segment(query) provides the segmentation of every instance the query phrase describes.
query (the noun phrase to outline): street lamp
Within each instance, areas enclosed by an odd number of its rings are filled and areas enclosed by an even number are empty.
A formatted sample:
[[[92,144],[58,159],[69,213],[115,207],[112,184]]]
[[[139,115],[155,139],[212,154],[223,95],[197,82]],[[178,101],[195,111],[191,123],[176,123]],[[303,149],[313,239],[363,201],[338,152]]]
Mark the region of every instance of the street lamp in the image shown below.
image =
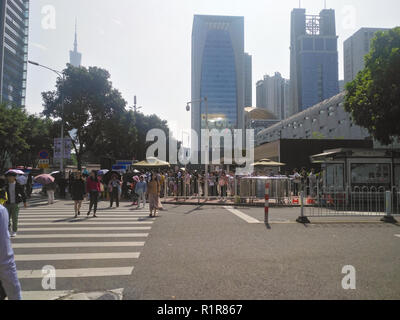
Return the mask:
[[[205,183],[204,181],[205,187],[205,195],[206,201],[208,198],[208,172],[209,152],[209,135],[208,114],[208,99],[209,98],[205,97],[198,100],[194,100],[187,103],[186,108],[188,112],[191,110],[190,105],[194,103],[204,102],[205,103],[206,123],[206,147],[205,166]]]
[[[64,93],[62,89],[61,92],[61,106],[62,110],[61,119],[61,151],[60,168],[60,172],[63,173],[64,169]],[[36,62],[30,61],[28,59],[28,63],[51,71],[55,73],[61,78],[62,78],[63,84],[65,83],[65,75],[61,72],[56,70],[40,64]]]

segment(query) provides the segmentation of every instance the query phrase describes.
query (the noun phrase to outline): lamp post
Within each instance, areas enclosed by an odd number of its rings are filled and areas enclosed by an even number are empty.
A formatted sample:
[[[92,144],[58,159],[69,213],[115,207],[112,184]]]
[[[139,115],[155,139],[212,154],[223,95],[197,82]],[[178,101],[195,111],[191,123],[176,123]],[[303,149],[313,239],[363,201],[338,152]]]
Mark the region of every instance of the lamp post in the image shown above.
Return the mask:
[[[198,100],[191,101],[187,103],[186,110],[189,112],[191,108],[190,107],[191,104],[196,103],[203,102],[205,103],[206,123],[206,148],[205,167],[205,183],[204,181],[205,187],[205,195],[206,201],[208,198],[208,172],[209,152],[209,135],[208,114],[208,99],[209,98],[205,97]]]
[[[61,110],[62,108],[61,115],[61,151],[60,168],[60,172],[63,173],[64,169],[64,146],[65,148],[64,141],[64,93],[65,92],[61,91]],[[27,62],[31,64],[51,71],[55,73],[61,78],[62,78],[63,84],[65,83],[65,75],[61,72],[48,67],[32,61]]]

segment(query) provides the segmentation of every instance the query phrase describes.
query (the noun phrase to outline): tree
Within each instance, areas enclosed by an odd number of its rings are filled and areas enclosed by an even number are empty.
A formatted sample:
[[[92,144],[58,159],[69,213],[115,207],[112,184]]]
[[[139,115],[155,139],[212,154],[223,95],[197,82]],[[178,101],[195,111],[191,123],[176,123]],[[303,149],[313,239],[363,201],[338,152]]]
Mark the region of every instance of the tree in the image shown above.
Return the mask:
[[[355,123],[360,126],[366,128],[373,137],[380,142],[387,145],[399,139],[400,135],[400,126],[399,122],[400,116],[400,26],[391,30],[384,32],[378,32],[372,41],[370,53],[365,57],[365,69],[359,72],[355,80],[346,85],[347,93],[345,100],[345,110],[350,113]]]
[[[103,128],[119,114],[124,113],[126,103],[119,91],[113,88],[108,71],[95,67],[86,68],[82,67],[77,68],[69,64],[63,72],[65,80],[58,78],[55,91],[46,92],[42,93],[44,104],[43,115],[57,119],[63,119],[65,127],[66,136],[69,136],[68,132],[76,128],[76,135],[71,137],[73,148],[75,151],[79,171],[82,167],[82,157],[95,145],[100,141],[103,136]],[[62,97],[64,97],[64,114],[62,111]]]
[[[6,169],[6,164],[14,159],[19,155],[28,150],[28,145],[26,142],[24,134],[24,129],[27,123],[27,115],[25,109],[17,106],[8,106],[5,104],[0,104],[0,172],[3,173]]]
[[[54,132],[53,134],[55,124],[49,119],[44,119],[39,117],[35,115],[27,115],[26,124],[22,130],[23,136],[28,147],[26,151],[20,154],[15,158],[14,162],[18,165],[28,166],[35,167],[38,165],[38,155],[41,150],[46,150],[50,152],[53,147],[53,137],[55,137]]]

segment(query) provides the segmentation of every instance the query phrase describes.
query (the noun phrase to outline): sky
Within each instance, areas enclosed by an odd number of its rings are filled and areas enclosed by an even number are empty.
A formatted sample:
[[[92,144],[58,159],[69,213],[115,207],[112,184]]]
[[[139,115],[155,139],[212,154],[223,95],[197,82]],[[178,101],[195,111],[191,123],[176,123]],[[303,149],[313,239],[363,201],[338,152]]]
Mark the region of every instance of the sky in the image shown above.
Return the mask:
[[[113,86],[119,90],[129,105],[133,105],[133,98],[136,94],[138,106],[142,106],[141,111],[146,114],[156,114],[161,118],[167,120],[176,138],[183,139],[185,145],[189,145],[190,113],[186,112],[185,107],[191,96],[191,34],[194,14],[228,15],[245,16],[245,51],[253,56],[253,106],[255,106],[255,83],[265,75],[280,72],[284,78],[289,78],[290,70],[290,16],[292,8],[299,7],[299,0],[93,0],[31,0],[30,8],[29,59],[61,71],[69,60],[69,50],[73,49],[75,18],[78,22],[78,50],[83,54],[82,65],[103,67],[110,72]],[[391,28],[400,25],[400,0],[326,0],[327,8],[335,9],[339,49],[339,77],[343,80],[343,41],[362,27],[384,27]],[[54,89],[56,74],[29,64],[26,102],[28,111],[32,113],[39,113],[43,110],[41,92]],[[318,14],[324,7],[324,0],[301,0],[301,7],[306,9],[308,14]]]

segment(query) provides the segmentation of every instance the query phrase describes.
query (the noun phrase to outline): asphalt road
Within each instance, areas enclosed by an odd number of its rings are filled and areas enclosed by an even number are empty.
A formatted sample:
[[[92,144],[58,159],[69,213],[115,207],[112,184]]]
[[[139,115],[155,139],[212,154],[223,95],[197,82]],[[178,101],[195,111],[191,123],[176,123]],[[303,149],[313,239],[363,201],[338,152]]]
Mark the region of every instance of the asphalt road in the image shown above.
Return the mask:
[[[23,247],[15,248],[18,271],[25,275],[21,282],[26,298],[55,298],[57,294],[73,291],[78,292],[104,291],[123,288],[123,299],[147,300],[164,299],[176,300],[241,299],[247,300],[270,299],[400,299],[400,229],[398,225],[380,223],[379,218],[326,218],[312,219],[312,224],[306,226],[295,223],[300,209],[271,209],[269,227],[263,223],[264,216],[262,208],[226,208],[219,206],[181,206],[167,205],[158,218],[149,219],[145,210],[136,211],[126,203],[122,203],[119,209],[107,209],[107,203],[103,202],[98,213],[99,219],[81,219],[74,221],[67,216],[72,209],[71,202],[60,201],[52,207],[40,206],[21,211],[21,228],[13,242]],[[36,274],[46,265],[55,266],[57,274],[55,291],[43,291],[41,275],[30,278],[29,273]],[[346,290],[342,289],[342,268],[347,265],[354,266],[356,271],[356,290]],[[41,247],[44,243],[60,243],[59,247]],[[42,243],[38,249],[33,243]],[[56,228],[46,231],[40,228]],[[45,238],[28,237],[33,235]]]

